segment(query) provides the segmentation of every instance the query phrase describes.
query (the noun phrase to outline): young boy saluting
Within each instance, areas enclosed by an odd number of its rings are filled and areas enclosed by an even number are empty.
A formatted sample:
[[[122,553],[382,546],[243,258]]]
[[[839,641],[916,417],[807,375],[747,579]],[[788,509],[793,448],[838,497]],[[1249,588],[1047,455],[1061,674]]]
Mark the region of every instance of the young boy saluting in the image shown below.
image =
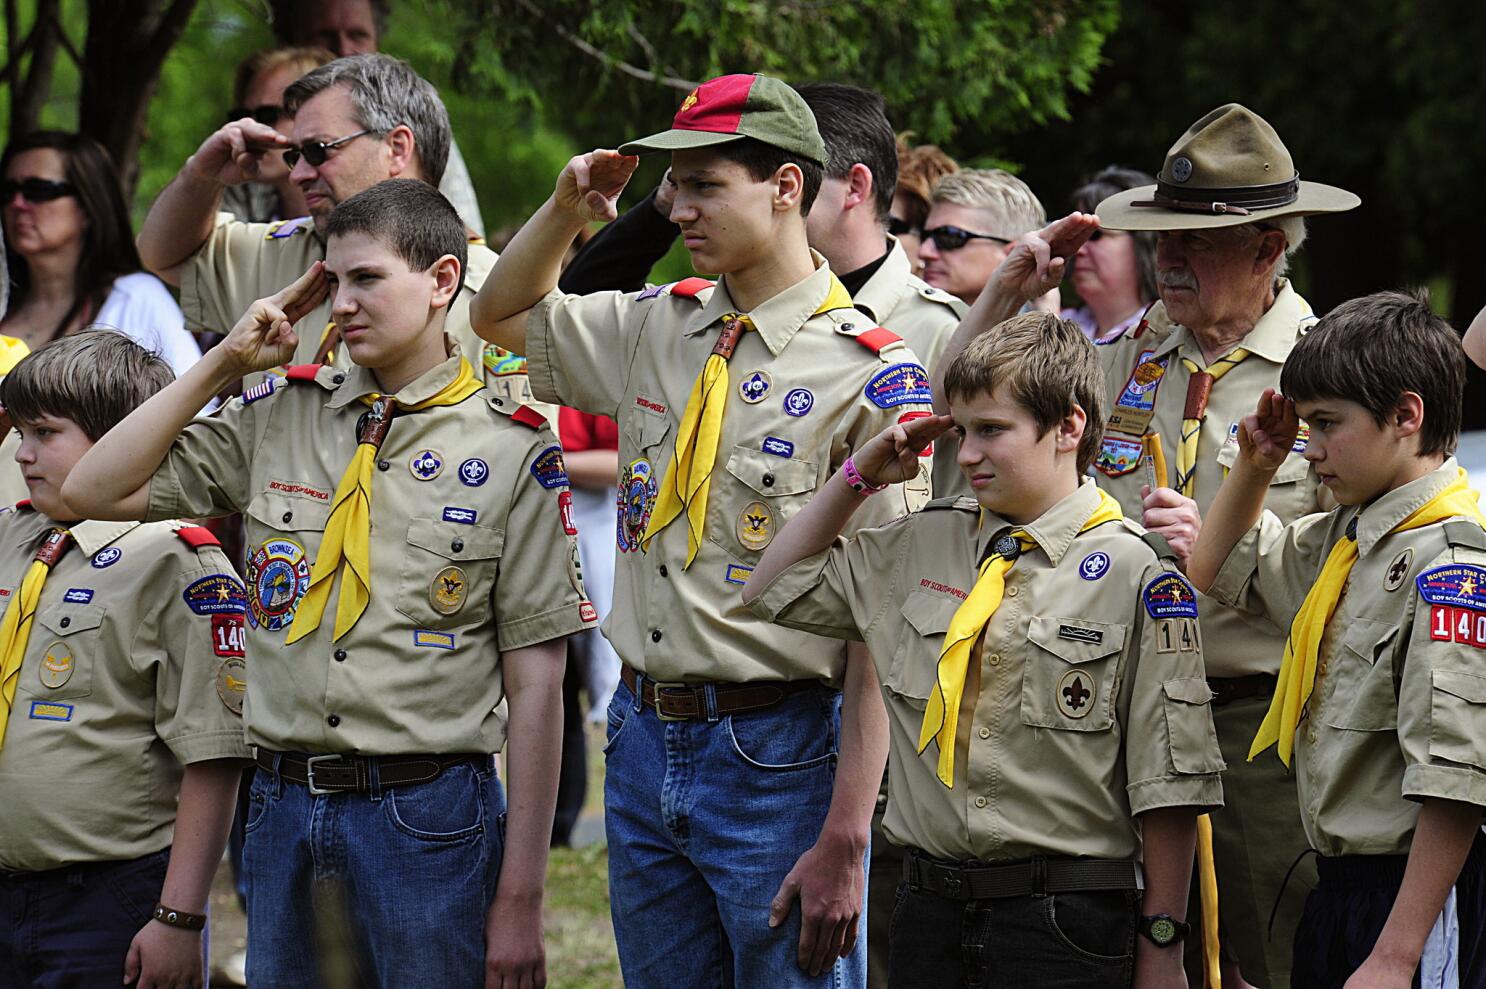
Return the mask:
[[[1184,986],[1181,948],[1197,812],[1221,804],[1220,759],[1208,705],[1193,592],[1172,565],[1164,541],[1144,535],[1084,474],[1097,449],[1104,416],[1102,380],[1093,348],[1075,325],[1044,313],[1011,318],[967,347],[942,379],[951,414],[894,426],[857,451],[769,548],[744,593],[756,612],[786,626],[867,642],[890,714],[891,750],[886,832],[909,850],[891,936],[890,982],[894,987],[1021,986],[1031,977],[1041,986]],[[841,531],[874,490],[913,475],[919,449],[952,426],[960,440],[958,461],[976,497],[938,500],[902,520],[841,539]]]
[[[1266,389],[1256,412],[1239,424],[1239,457],[1209,511],[1190,565],[1194,583],[1219,600],[1269,618],[1290,631],[1275,699],[1252,745],[1250,759],[1271,748],[1296,771],[1302,822],[1319,859],[1319,884],[1309,896],[1295,937],[1293,984],[1307,987],[1486,986],[1486,843],[1479,832],[1486,798],[1486,687],[1486,535],[1475,492],[1450,454],[1458,440],[1466,367],[1460,339],[1423,301],[1398,293],[1379,293],[1338,306],[1300,339],[1281,372],[1283,396]],[[1305,456],[1341,507],[1282,526],[1261,506],[1271,476],[1296,440],[1301,418],[1310,426]]]
[[[243,588],[216,540],[205,529],[173,523],[83,521],[61,498],[61,489],[78,459],[105,433],[173,378],[168,364],[120,333],[93,331],[59,339],[19,362],[0,385],[0,397],[21,439],[15,456],[32,498],[0,514],[0,850],[0,985],[200,985],[205,982],[203,931],[209,888],[226,840],[246,749],[241,717],[245,681]]]
[[[329,219],[327,258],[278,295],[254,304],[221,345],[107,436],[80,466],[67,495],[83,510],[110,517],[246,514],[249,645],[256,672],[244,712],[257,763],[244,855],[248,879],[249,981],[276,986],[318,985],[314,890],[338,886],[362,983],[385,985],[480,986],[484,971],[524,984],[542,979],[541,894],[557,779],[563,637],[592,624],[562,520],[567,481],[557,445],[537,414],[485,394],[470,364],[444,336],[445,311],[459,290],[466,247],[462,225],[448,201],[424,182],[392,179],[342,202]],[[357,366],[292,368],[229,403],[216,415],[192,420],[191,413],[227,382],[288,360],[297,341],[293,323],[319,303],[329,283],[335,320]],[[493,757],[509,734],[496,707],[509,701],[510,827]]]

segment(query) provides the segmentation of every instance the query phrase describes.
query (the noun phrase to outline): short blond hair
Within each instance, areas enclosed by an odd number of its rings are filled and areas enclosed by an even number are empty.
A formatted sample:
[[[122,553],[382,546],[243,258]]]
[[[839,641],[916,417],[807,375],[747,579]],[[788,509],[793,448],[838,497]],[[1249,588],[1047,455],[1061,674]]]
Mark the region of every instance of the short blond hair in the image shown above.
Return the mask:
[[[944,375],[944,391],[950,403],[993,391],[1004,385],[1011,399],[1030,413],[1042,436],[1073,412],[1075,405],[1085,411],[1086,423],[1078,447],[1077,468],[1080,475],[1085,474],[1095,459],[1104,430],[1105,416],[1104,377],[1093,345],[1076,324],[1050,313],[1030,312],[1007,320],[979,336],[951,362]]]
[[[259,75],[286,65],[294,67],[302,75],[333,60],[335,56],[328,50],[314,45],[260,50],[248,56],[239,63],[234,76],[234,102],[241,107],[245,102],[248,89]]]
[[[931,203],[944,203],[986,210],[993,214],[999,228],[989,232],[1003,237],[1015,238],[1046,225],[1045,209],[1034,193],[1024,182],[1007,172],[997,169],[965,169],[942,177],[935,185],[931,197]]]

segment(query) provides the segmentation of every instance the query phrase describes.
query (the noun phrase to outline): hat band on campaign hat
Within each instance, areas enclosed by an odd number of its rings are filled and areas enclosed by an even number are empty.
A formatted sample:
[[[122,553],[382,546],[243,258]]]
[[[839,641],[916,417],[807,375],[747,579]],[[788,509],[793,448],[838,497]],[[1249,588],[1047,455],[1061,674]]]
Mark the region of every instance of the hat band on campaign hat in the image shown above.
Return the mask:
[[[1151,200],[1129,202],[1131,207],[1152,207],[1213,214],[1249,215],[1253,210],[1270,209],[1289,205],[1299,199],[1300,179],[1298,173],[1289,181],[1266,185],[1225,188],[1196,188],[1180,186],[1158,180]]]

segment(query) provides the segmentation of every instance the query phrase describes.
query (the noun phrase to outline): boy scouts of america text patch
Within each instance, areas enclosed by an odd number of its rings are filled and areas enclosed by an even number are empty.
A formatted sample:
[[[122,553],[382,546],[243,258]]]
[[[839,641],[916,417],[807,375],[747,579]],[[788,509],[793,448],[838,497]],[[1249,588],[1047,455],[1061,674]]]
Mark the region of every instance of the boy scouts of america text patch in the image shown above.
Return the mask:
[[[1195,589],[1181,576],[1173,573],[1166,573],[1155,578],[1147,584],[1142,593],[1142,600],[1149,615],[1156,619],[1179,618],[1198,618]]]
[[[865,396],[877,406],[884,409],[907,404],[932,404],[932,395],[927,372],[917,364],[904,363],[893,365],[880,371],[871,378],[864,389]]]
[[[198,615],[206,615],[226,613],[242,613],[246,606],[244,588],[235,578],[222,574],[214,574],[195,581],[184,590],[183,599],[192,612]]]
[[[569,481],[562,458],[560,446],[554,445],[542,451],[533,462],[530,469],[532,474],[543,488],[550,489],[568,485]]]

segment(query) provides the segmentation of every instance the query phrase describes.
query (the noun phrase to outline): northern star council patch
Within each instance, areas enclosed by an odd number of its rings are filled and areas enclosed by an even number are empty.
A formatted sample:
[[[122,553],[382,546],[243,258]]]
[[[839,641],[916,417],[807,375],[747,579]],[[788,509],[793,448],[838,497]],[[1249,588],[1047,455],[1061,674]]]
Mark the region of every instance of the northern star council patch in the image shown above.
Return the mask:
[[[1468,564],[1450,564],[1425,570],[1416,579],[1416,586],[1421,597],[1429,604],[1468,608],[1478,610],[1486,610],[1486,567]]]
[[[1155,578],[1147,584],[1142,593],[1142,601],[1149,615],[1157,619],[1182,618],[1198,618],[1196,592],[1183,576],[1167,572]]]

